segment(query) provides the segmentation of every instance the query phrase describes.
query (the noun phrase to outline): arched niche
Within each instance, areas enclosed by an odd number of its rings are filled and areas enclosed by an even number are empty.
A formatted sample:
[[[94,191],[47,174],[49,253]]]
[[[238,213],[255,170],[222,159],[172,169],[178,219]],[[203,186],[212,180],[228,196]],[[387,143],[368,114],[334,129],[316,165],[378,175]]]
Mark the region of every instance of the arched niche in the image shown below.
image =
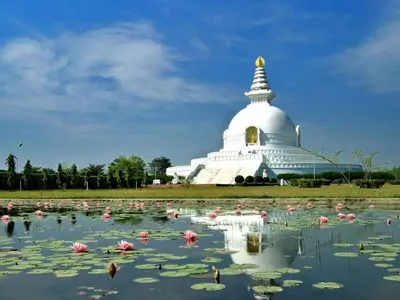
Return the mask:
[[[253,126],[250,126],[246,128],[246,144],[251,145],[258,144],[259,136],[257,127]]]

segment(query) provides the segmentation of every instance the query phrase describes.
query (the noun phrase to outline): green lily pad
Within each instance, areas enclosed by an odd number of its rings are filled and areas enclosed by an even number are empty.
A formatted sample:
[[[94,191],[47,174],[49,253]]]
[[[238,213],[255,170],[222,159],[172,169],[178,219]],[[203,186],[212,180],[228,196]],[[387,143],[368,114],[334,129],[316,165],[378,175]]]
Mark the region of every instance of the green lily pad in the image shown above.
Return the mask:
[[[339,247],[350,247],[354,246],[354,244],[346,243],[334,243],[336,244],[332,244],[332,246]]]
[[[377,263],[379,264],[375,264],[373,265],[377,267],[388,268],[394,266],[391,264]]]
[[[189,272],[184,271],[186,270],[179,270],[177,271],[170,271],[162,272],[161,271],[160,276],[167,277],[184,277],[190,275]]]
[[[167,260],[167,259],[160,257],[150,257],[152,258],[147,258],[146,261],[151,262],[166,262]]]
[[[202,262],[211,263],[217,263],[222,261],[222,259],[213,257],[207,257],[201,260]]]
[[[312,286],[319,289],[329,289],[333,290],[334,289],[338,289],[343,287],[343,284],[332,282],[321,282],[319,283],[313,284]]]
[[[299,269],[289,268],[283,268],[279,269],[273,271],[275,272],[278,272],[284,274],[295,274],[300,272],[300,270]]]
[[[252,277],[259,279],[276,279],[282,277],[282,274],[278,272],[257,272],[252,274]]]
[[[26,273],[26,274],[33,275],[45,274],[49,274],[53,273],[53,270],[51,269],[33,269],[35,270],[31,270]]]
[[[225,287],[225,285],[224,284],[214,283],[199,283],[191,286],[191,289],[196,290],[214,291],[218,291],[224,289]]]
[[[358,253],[348,252],[338,252],[333,254],[336,256],[341,257],[349,257],[351,258],[358,257]]]
[[[141,278],[137,278],[133,280],[134,282],[139,283],[155,283],[160,281],[160,280],[155,278],[149,277],[145,277]]]
[[[386,270],[389,272],[393,272],[400,273],[400,268],[390,268]]]
[[[88,274],[92,275],[96,275],[105,274],[109,273],[109,270],[105,269],[93,269],[89,271]]]
[[[283,286],[286,287],[292,287],[297,286],[303,283],[303,281],[299,280],[284,280],[283,282]]]
[[[284,291],[283,290],[283,288],[278,286],[264,286],[260,285],[258,286],[253,286],[252,288],[255,293],[262,294],[276,293]]]
[[[391,276],[384,276],[383,279],[391,281],[396,281],[400,282],[400,275],[393,275]]]
[[[54,271],[55,276],[59,278],[65,278],[74,277],[79,275],[79,273],[75,271],[65,270],[67,271]]]
[[[235,268],[224,268],[219,270],[221,275],[227,275],[225,276],[234,275],[239,275],[244,273],[244,270]]]
[[[395,261],[395,258],[389,257],[369,257],[368,259],[372,261],[387,261],[385,262]]]

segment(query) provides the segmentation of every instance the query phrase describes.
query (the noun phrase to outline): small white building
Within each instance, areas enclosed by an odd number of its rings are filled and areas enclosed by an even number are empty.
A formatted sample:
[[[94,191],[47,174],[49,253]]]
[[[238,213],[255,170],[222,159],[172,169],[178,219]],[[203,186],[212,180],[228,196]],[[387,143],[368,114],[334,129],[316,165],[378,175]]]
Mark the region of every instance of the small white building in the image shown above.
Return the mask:
[[[310,153],[302,148],[301,141],[301,131],[299,125],[295,126],[290,117],[281,109],[272,105],[271,101],[276,98],[268,83],[265,68],[265,60],[259,56],[256,61],[256,67],[253,82],[249,92],[244,93],[250,99],[250,104],[236,114],[223,134],[223,148],[217,152],[208,153],[207,157],[192,159],[190,165],[169,167],[166,174],[172,176],[176,174],[190,180],[195,184],[234,184],[235,177],[239,175],[245,176],[258,176],[274,178],[279,174],[288,173],[316,173],[346,171],[362,171],[362,165],[341,164],[337,167],[325,160]]]

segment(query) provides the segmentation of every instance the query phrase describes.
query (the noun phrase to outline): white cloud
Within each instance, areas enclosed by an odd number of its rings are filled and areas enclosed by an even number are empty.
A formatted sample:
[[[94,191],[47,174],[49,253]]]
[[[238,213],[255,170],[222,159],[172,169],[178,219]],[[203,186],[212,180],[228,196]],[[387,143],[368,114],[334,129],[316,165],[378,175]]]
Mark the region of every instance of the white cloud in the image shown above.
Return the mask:
[[[369,37],[358,46],[347,50],[334,58],[335,63],[338,71],[346,75],[350,80],[350,84],[361,85],[374,92],[380,93],[385,92],[396,92],[400,91],[399,79],[400,75],[400,22],[398,15],[387,20]]]
[[[81,33],[65,33],[53,38],[36,38],[26,37],[10,40],[0,49],[0,102],[2,113],[6,111],[9,116],[18,111],[19,117],[43,117],[43,113],[77,113],[81,114],[108,111],[111,107],[136,109],[142,105],[148,107],[149,103],[160,102],[223,102],[229,99],[224,88],[193,81],[178,66],[186,60],[178,51],[167,46],[162,37],[148,23],[125,23]]]
[[[194,37],[190,39],[190,41],[191,45],[197,50],[203,53],[203,54],[207,54],[211,51],[210,50],[207,46],[203,41],[196,37]]]

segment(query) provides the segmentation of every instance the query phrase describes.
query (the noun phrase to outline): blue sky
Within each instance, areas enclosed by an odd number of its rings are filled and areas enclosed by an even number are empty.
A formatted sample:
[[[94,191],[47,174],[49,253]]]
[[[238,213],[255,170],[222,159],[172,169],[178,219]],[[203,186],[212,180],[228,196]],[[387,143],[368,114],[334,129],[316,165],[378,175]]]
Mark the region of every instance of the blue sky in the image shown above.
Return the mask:
[[[388,0],[377,1],[373,0],[353,1],[343,0],[287,1],[267,0],[241,1],[237,0],[203,1],[177,0],[116,1],[46,0],[13,0],[0,3],[0,157],[16,151],[19,141],[25,143],[19,151],[20,160],[29,157],[34,164],[53,167],[59,162],[66,164],[76,163],[81,167],[89,163],[107,163],[120,154],[137,154],[148,160],[160,155],[169,156],[174,164],[186,164],[192,158],[221,148],[222,133],[235,113],[249,103],[243,93],[250,87],[254,70],[254,59],[261,54],[265,59],[269,81],[277,97],[274,104],[288,112],[295,124],[301,124],[304,146],[311,149],[344,150],[344,158],[350,159],[352,150],[360,148],[367,152],[380,151],[379,160],[400,164],[399,112],[400,83],[400,1]]]

